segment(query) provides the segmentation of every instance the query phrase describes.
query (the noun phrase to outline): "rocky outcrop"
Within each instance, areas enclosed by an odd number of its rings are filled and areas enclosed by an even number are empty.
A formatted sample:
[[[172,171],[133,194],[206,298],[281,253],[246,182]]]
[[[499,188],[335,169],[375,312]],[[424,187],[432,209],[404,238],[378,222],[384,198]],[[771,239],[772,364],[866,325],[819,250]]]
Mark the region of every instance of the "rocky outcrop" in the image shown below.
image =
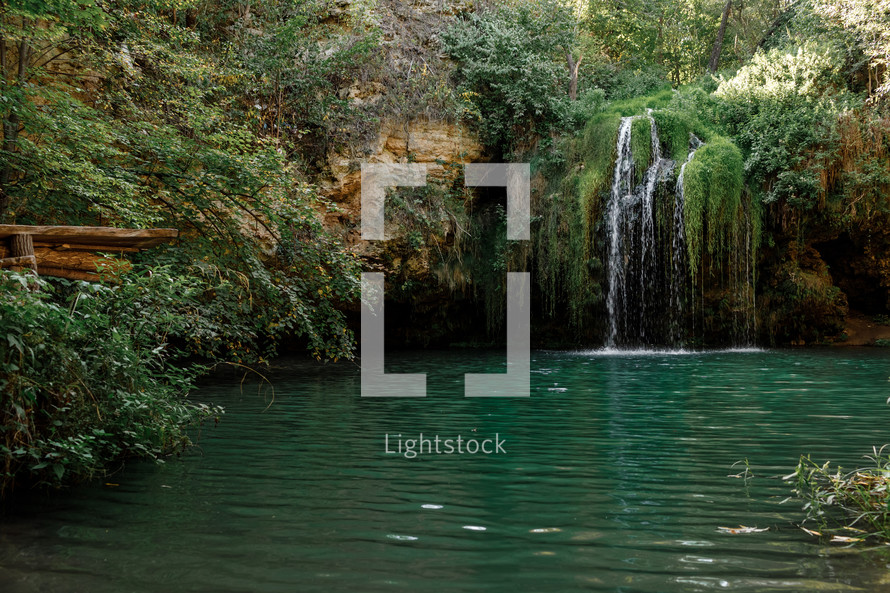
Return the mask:
[[[338,206],[340,211],[330,214],[327,222],[353,228],[360,222],[361,200],[361,163],[421,163],[427,165],[428,177],[431,183],[452,184],[460,171],[459,164],[483,160],[483,148],[477,136],[464,125],[443,121],[415,120],[409,123],[404,123],[388,120],[383,122],[375,142],[366,150],[367,156],[360,159],[341,153],[328,154],[328,178],[321,183],[321,192]],[[349,94],[367,102],[374,99],[360,91],[349,90]],[[354,228],[349,238],[351,242],[358,241],[358,229]]]
[[[455,101],[449,78],[452,65],[442,53],[438,36],[458,14],[474,9],[476,0],[376,0],[371,11],[367,3],[347,0],[337,0],[330,5],[330,19],[336,22],[364,23],[379,32],[380,66],[365,73],[365,79],[353,81],[339,89],[339,98],[348,102],[353,113],[365,114],[353,122],[353,140],[328,151],[318,183],[323,194],[338,207],[339,211],[327,214],[326,223],[333,228],[340,227],[349,243],[359,243],[361,163],[422,163],[428,165],[428,179],[433,183],[451,185],[461,170],[454,165],[483,160],[483,148],[478,138],[466,125],[456,122]]]

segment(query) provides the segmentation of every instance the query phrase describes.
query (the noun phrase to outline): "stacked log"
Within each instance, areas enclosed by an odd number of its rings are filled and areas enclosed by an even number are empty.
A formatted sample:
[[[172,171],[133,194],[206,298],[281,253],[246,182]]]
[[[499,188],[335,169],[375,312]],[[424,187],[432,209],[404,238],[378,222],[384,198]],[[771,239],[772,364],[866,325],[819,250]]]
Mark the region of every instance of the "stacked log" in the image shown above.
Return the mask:
[[[122,256],[174,239],[179,233],[174,229],[123,229],[103,227],[0,225],[0,268],[9,268],[20,271],[29,268],[42,275],[78,280],[97,281],[102,274],[118,275],[130,269],[130,263]]]

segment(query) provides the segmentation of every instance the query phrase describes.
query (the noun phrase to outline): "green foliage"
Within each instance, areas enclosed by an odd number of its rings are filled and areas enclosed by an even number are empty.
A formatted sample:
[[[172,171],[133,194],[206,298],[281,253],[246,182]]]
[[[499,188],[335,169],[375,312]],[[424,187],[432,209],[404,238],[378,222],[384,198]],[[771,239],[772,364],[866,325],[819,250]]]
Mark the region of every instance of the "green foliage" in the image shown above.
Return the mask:
[[[723,121],[745,153],[745,168],[754,188],[763,192],[763,202],[781,202],[806,210],[821,204],[826,189],[820,180],[828,160],[837,151],[838,134],[836,125],[839,114],[853,105],[851,97],[833,90],[837,81],[836,59],[829,46],[804,45],[791,52],[776,49],[758,53],[734,78],[722,82],[715,95],[725,102]]]
[[[725,138],[715,137],[697,151],[685,169],[684,184],[684,211],[687,245],[691,270],[697,270],[705,247],[711,255],[728,254],[734,247],[738,236],[744,232],[742,226],[746,220],[741,199],[744,179],[743,161],[741,153],[735,145]]]
[[[240,29],[237,38],[245,57],[242,68],[244,99],[254,105],[247,111],[260,134],[274,135],[294,154],[301,154],[312,161],[324,158],[328,151],[341,149],[346,145],[362,145],[375,130],[373,126],[380,114],[380,105],[366,104],[358,107],[339,91],[355,80],[365,78],[368,73],[379,69],[379,37],[376,28],[367,28],[360,22],[351,28],[333,27],[324,22],[331,10],[326,2],[312,1],[295,3],[264,2],[259,5],[261,21],[251,23],[260,33]],[[294,67],[295,55],[299,61],[299,67]]]
[[[784,478],[787,483],[792,484],[794,494],[805,503],[803,508],[807,514],[806,520],[814,521],[823,537],[831,536],[832,540],[846,543],[859,542],[869,540],[890,541],[890,456],[885,451],[886,446],[879,449],[873,448],[873,454],[864,456],[872,462],[871,466],[844,473],[839,466],[834,472],[826,461],[821,467],[807,456],[802,456],[795,472]]]
[[[4,196],[17,223],[176,227],[181,230],[181,240],[174,249],[153,251],[140,257],[143,263],[169,265],[178,273],[196,269],[205,282],[203,306],[214,313],[218,340],[202,340],[202,329],[188,338],[196,355],[247,362],[268,359],[282,341],[299,336],[316,357],[350,357],[353,343],[338,306],[355,298],[358,288],[357,260],[320,223],[325,212],[332,209],[294,166],[292,140],[308,129],[329,139],[334,133],[323,124],[337,112],[332,103],[315,99],[318,94],[337,96],[333,91],[371,52],[373,37],[344,37],[335,48],[319,47],[317,26],[324,10],[319,2],[287,8],[271,4],[256,5],[254,15],[270,25],[259,38],[235,26],[219,29],[206,20],[199,28],[162,6],[134,0],[121,5],[131,11],[107,13],[101,30],[71,29],[82,69],[57,77],[37,58],[24,64],[30,78],[8,80],[1,90],[8,124],[14,121],[24,132],[2,146],[0,157]],[[301,53],[310,69],[283,68],[293,61],[294,52]],[[92,80],[89,68],[106,73],[100,86]],[[270,119],[268,96],[277,96],[276,115]],[[26,41],[41,45],[41,37],[32,35]],[[287,100],[295,92],[302,104]]]
[[[644,62],[635,66],[630,64],[619,66],[610,61],[600,60],[588,66],[585,71],[582,81],[586,86],[600,88],[609,101],[621,101],[654,94],[671,87],[663,68],[656,65]]]
[[[696,80],[706,69],[717,34],[724,2],[694,2],[674,0],[630,0],[617,5],[609,0],[592,0],[585,3],[586,10],[583,20],[584,46],[587,53],[596,58],[592,77],[606,91],[609,98],[624,98],[650,93],[669,78],[676,85]],[[733,17],[728,24],[720,64],[727,67],[749,56],[776,15],[778,5],[768,0],[755,0],[742,4],[732,3]]]
[[[12,0],[4,3],[2,14],[5,21],[5,36],[16,40],[29,39],[45,41],[57,41],[72,33],[88,31],[90,28],[101,29],[107,24],[107,16],[100,4],[94,0]]]
[[[350,112],[337,92],[373,61],[376,36],[346,33],[328,40],[323,1],[287,5],[262,1],[247,9],[150,0],[120,0],[109,5],[56,1],[50,3],[7,3],[0,11],[4,30],[0,93],[3,140],[0,150],[0,218],[22,224],[66,224],[178,228],[181,236],[176,244],[135,255],[137,272],[109,285],[41,284],[38,292],[22,289],[22,278],[4,274],[0,288],[0,422],[4,489],[17,478],[55,485],[98,474],[109,461],[127,455],[157,456],[188,444],[184,428],[212,412],[183,399],[205,362],[262,363],[294,339],[321,360],[352,356],[354,344],[341,307],[357,298],[358,260],[321,223],[332,208],[305,179],[298,161],[362,134],[348,123],[369,114]],[[181,368],[169,363],[177,357],[189,357]]]
[[[587,121],[599,113],[603,111],[605,104],[605,94],[603,90],[598,88],[592,88],[584,91],[580,93],[576,101],[572,101],[568,102],[564,116],[564,124],[567,129],[574,129],[583,128]]]
[[[813,39],[819,39],[832,45],[835,50],[834,66],[838,69],[844,82],[851,90],[864,92],[879,100],[885,100],[890,87],[888,83],[887,61],[890,54],[890,29],[885,18],[878,16],[887,12],[886,0],[800,0],[788,11],[782,21],[781,26],[766,41],[766,48],[782,48],[799,45]]]
[[[58,485],[100,474],[107,463],[123,456],[155,457],[177,451],[190,442],[184,428],[221,413],[216,409],[184,399],[201,367],[179,368],[170,365],[174,351],[166,347],[167,336],[184,330],[198,310],[186,293],[194,290],[194,280],[157,269],[152,273],[126,275],[118,284],[52,283],[8,272],[0,273],[0,465],[0,493],[10,488],[16,480]]]
[[[713,125],[715,108],[713,99],[698,87],[675,92],[668,103],[664,108],[653,111],[652,116],[656,123],[660,139],[664,147],[664,155],[679,163],[685,162],[690,149],[691,135],[693,134],[700,140],[706,142],[717,134]]]
[[[447,53],[459,63],[456,72],[458,85],[475,106],[481,139],[490,149],[506,153],[511,151],[533,131],[542,136],[563,119],[567,101],[566,90],[568,82],[565,70],[565,53],[573,44],[573,14],[567,6],[557,0],[540,0],[536,2],[483,10],[467,15],[442,34],[442,43]]]
[[[636,176],[635,183],[641,183],[652,158],[651,121],[647,118],[638,118],[632,121],[631,128],[631,136],[630,141]]]
[[[607,112],[591,119],[587,124],[581,137],[573,143],[569,159],[582,165],[577,188],[580,198],[585,206],[584,211],[590,213],[590,205],[600,198],[600,194],[611,186],[611,174],[616,156],[616,141],[621,115],[615,112]]]
[[[778,104],[818,98],[838,83],[838,57],[832,46],[809,43],[795,48],[777,49],[756,53],[748,64],[742,67],[735,76],[720,83],[716,94],[729,102],[736,112],[731,117]]]
[[[690,147],[690,138],[697,126],[697,120],[687,112],[671,109],[669,110],[660,110],[652,114],[656,124],[660,138],[666,149],[666,156],[681,164],[687,157]]]
[[[672,101],[674,94],[670,89],[664,89],[650,95],[637,96],[633,98],[615,101],[608,103],[604,109],[605,113],[619,114],[621,117],[645,114],[648,109],[660,109],[668,106]]]

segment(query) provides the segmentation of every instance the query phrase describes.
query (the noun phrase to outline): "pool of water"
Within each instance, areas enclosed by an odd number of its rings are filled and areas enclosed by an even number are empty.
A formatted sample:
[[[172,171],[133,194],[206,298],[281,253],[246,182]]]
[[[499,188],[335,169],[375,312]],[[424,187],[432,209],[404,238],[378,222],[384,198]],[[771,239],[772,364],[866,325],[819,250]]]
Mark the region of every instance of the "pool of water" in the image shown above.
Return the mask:
[[[46,498],[22,499],[0,525],[0,592],[284,592],[395,591],[430,592],[711,591],[873,591],[890,589],[890,551],[824,545],[798,528],[803,513],[780,478],[793,470],[801,453],[853,468],[872,447],[890,442],[890,351],[854,350],[681,353],[533,352],[531,398],[464,399],[462,373],[504,370],[504,353],[459,352],[388,355],[388,371],[429,373],[427,399],[361,399],[358,367],[282,360],[270,375],[275,390],[229,376],[197,391],[194,398],[226,406],[224,421],[197,434],[199,446],[163,464],[133,463],[102,482]],[[503,441],[501,452],[446,455],[444,438]],[[421,433],[432,441],[419,456],[406,458],[403,447]],[[769,530],[736,536],[718,529],[741,525]]]

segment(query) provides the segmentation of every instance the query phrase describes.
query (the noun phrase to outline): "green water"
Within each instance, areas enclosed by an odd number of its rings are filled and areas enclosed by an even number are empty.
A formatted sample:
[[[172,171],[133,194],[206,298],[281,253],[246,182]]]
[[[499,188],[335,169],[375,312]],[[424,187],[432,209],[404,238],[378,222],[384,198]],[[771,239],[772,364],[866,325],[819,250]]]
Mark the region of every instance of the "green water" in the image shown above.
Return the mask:
[[[0,527],[0,590],[4,592],[175,592],[408,591],[412,592],[737,591],[889,590],[890,553],[822,545],[795,526],[803,516],[798,502],[780,503],[789,493],[778,477],[791,471],[802,453],[852,466],[875,445],[890,442],[890,352],[875,350],[628,355],[534,352],[531,399],[464,399],[461,374],[503,368],[503,354],[475,352],[388,356],[388,371],[430,372],[427,399],[360,399],[358,367],[347,363],[328,367],[286,360],[272,374],[275,397],[233,377],[199,390],[194,397],[227,406],[222,424],[202,430],[199,447],[163,465],[136,463],[101,483],[48,499],[22,500]],[[506,453],[494,455],[425,455],[412,459],[385,454],[384,434],[418,435],[503,440]],[[743,525],[770,530],[746,535],[722,534],[717,527]],[[754,476],[749,481],[729,476],[744,469],[734,462],[747,458]]]

